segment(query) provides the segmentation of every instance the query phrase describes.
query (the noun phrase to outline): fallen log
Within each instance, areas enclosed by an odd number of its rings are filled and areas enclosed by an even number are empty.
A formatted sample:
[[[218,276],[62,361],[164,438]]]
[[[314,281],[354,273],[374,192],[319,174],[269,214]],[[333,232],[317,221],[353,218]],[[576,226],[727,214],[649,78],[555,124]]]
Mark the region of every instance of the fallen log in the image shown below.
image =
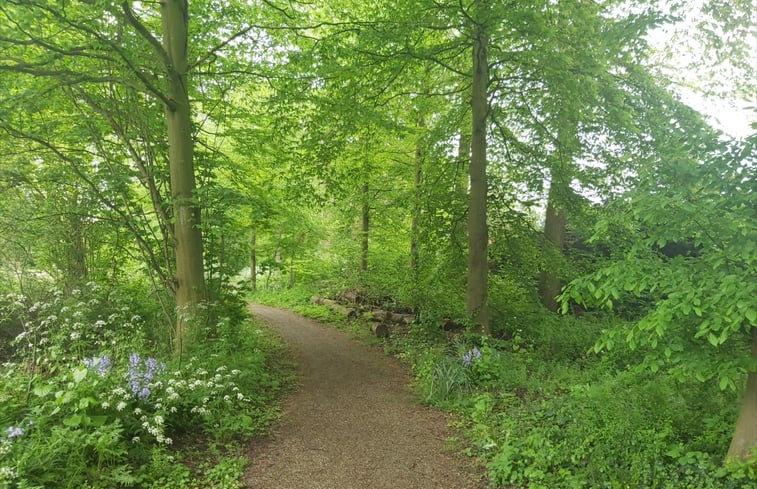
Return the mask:
[[[385,323],[381,322],[376,322],[371,325],[371,329],[374,334],[378,337],[383,338],[387,338],[389,335],[389,328]]]
[[[392,313],[391,321],[396,323],[408,325],[415,321],[416,317],[415,314],[408,314]]]
[[[406,325],[412,323],[415,319],[415,314],[395,313],[381,309],[375,309],[363,310],[358,307],[356,308],[348,307],[335,300],[316,296],[310,298],[310,303],[324,305],[350,318],[356,318],[361,317],[365,320],[374,322],[402,324]]]
[[[354,314],[354,309],[344,306],[333,300],[316,296],[312,296],[311,301],[313,303],[323,305],[333,310],[338,312],[343,315],[349,317],[353,312]]]

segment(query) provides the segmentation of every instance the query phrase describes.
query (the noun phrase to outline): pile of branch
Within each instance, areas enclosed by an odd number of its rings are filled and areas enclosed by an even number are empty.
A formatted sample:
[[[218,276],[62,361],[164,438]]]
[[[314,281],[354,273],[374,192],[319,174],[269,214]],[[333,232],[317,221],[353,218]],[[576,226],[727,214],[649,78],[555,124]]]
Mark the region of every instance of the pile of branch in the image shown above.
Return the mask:
[[[360,318],[369,322],[372,332],[379,337],[388,337],[390,325],[407,325],[411,323],[415,320],[415,314],[397,313],[374,307],[363,307],[351,305],[349,306],[332,299],[315,296],[311,298],[311,303],[323,305],[349,318]]]
[[[333,310],[343,315],[348,317],[352,317],[355,313],[355,309],[347,307],[341,304],[334,300],[320,297],[316,296],[313,296],[310,301],[311,303],[316,304],[324,305]]]

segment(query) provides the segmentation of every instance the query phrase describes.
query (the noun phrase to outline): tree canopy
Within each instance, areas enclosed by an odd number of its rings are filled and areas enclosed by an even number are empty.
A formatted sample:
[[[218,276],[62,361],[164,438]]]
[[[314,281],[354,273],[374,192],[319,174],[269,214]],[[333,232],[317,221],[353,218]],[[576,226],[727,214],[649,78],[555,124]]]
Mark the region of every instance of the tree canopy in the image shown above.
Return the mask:
[[[579,364],[591,353],[625,380],[644,370],[664,374],[672,383],[717,391],[729,408],[729,446],[716,455],[747,464],[734,471],[748,478],[757,459],[757,219],[755,196],[757,137],[754,122],[737,138],[714,126],[711,117],[684,103],[693,91],[738,106],[754,99],[754,13],[749,2],[603,1],[379,0],[370,4],[340,0],[323,2],[261,1],[4,0],[0,12],[0,293],[22,294],[27,302],[0,301],[0,333],[16,338],[38,315],[23,312],[55,288],[71,302],[91,282],[139,308],[147,318],[139,340],[170,352],[181,364],[191,349],[226,337],[229,325],[243,316],[245,294],[311,290],[321,296],[414,317],[410,331],[455,333],[498,358],[586,337]],[[528,441],[509,443],[492,437],[490,448],[481,449],[498,484],[547,484],[545,476],[528,472]],[[468,406],[476,423],[524,396],[493,401],[492,378],[509,381],[481,368],[466,378],[487,386]],[[99,355],[100,343],[55,350],[60,358]],[[421,375],[436,379],[446,364],[423,365],[424,352],[413,351]],[[592,394],[575,384],[565,390],[589,403]],[[671,34],[675,49],[655,41],[664,32]],[[49,332],[69,326],[52,322],[39,327]],[[578,474],[575,459],[560,469]]]

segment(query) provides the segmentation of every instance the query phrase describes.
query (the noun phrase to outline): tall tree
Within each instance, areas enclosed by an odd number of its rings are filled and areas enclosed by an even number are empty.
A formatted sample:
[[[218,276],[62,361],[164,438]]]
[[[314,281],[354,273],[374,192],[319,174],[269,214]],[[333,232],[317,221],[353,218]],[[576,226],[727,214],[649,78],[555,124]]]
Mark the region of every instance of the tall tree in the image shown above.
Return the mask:
[[[468,263],[467,308],[474,322],[480,325],[487,334],[491,332],[487,305],[488,283],[488,256],[487,197],[488,193],[487,174],[487,145],[489,77],[487,52],[489,40],[487,24],[489,14],[486,0],[475,2],[478,17],[476,22],[472,27],[472,56],[473,72],[471,94],[472,130],[471,134],[470,187],[468,222]]]
[[[88,175],[81,170],[91,163],[84,155],[91,151],[90,159],[103,161],[120,176],[134,173],[137,181],[146,187],[167,246],[156,254],[130,212],[134,210],[103,194],[101,185],[95,180],[89,180],[87,186],[100,197],[107,207],[122,216],[163,285],[174,294],[176,309],[175,348],[181,352],[186,327],[201,312],[199,306],[205,299],[202,232],[200,227],[199,196],[196,189],[194,161],[194,146],[197,130],[192,116],[190,71],[218,71],[223,61],[216,55],[235,40],[237,47],[244,46],[244,37],[253,27],[244,26],[223,39],[222,34],[239,21],[242,4],[235,2],[209,7],[199,2],[191,15],[188,0],[170,0],[156,4],[140,2],[82,2],[61,6],[47,2],[10,0],[1,7],[0,45],[5,52],[0,58],[0,70],[25,80],[35,79],[34,90],[6,92],[2,102],[15,117],[4,117],[0,123],[7,134],[28,139],[64,162],[83,179]],[[48,120],[35,125],[26,123],[25,114],[37,116],[35,93],[54,94],[65,112],[79,111],[92,130],[77,146],[70,145],[74,137],[61,137],[70,129]],[[130,192],[128,176],[117,185],[122,194]],[[170,189],[162,189],[154,177],[163,173]],[[205,92],[223,85],[223,76],[219,75]],[[190,15],[204,19],[190,32]],[[163,106],[163,121],[152,117]],[[161,169],[154,165],[162,160],[167,165]],[[28,25],[42,26],[39,30],[26,29]],[[194,61],[188,61],[191,49]]]
[[[195,193],[195,178],[193,157],[194,145],[189,90],[187,54],[189,13],[187,0],[167,0],[161,3],[162,37],[162,46],[133,14],[127,3],[124,3],[124,11],[129,22],[153,47],[156,55],[160,57],[168,88],[164,105],[167,129],[171,191],[174,214],[174,228],[176,271],[176,295],[177,319],[175,337],[177,352],[182,352],[186,327],[198,319],[199,307],[205,298],[205,289],[200,214]]]

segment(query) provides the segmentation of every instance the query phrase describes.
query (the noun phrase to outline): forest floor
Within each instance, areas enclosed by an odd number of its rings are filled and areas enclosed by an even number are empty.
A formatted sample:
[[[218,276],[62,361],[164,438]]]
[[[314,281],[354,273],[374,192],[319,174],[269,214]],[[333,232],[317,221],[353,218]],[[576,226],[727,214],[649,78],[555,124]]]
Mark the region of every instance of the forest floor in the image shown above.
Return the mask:
[[[382,351],[350,338],[344,333],[288,311],[252,304],[250,312],[284,340],[291,350],[298,367],[298,388],[285,400],[283,416],[273,426],[270,435],[250,446],[251,462],[247,469],[245,481],[249,489],[479,489],[487,486],[474,462],[452,452],[448,439],[456,433],[448,426],[452,418],[441,412],[419,404],[408,387],[410,378],[406,368],[397,360],[386,356]]]

